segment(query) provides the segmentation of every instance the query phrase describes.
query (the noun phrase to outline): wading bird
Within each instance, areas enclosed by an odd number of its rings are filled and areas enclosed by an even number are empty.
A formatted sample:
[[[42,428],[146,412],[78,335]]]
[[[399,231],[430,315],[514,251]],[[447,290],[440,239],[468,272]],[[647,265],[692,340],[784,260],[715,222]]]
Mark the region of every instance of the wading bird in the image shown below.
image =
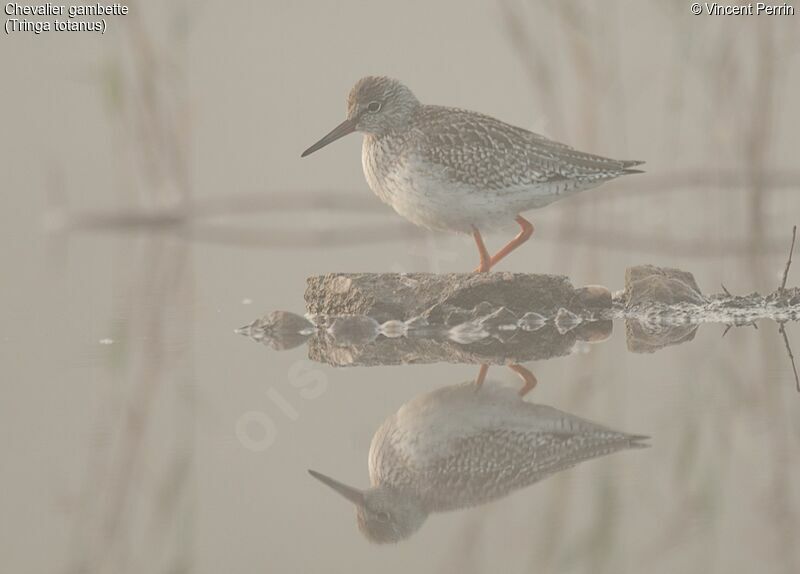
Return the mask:
[[[364,134],[362,154],[363,172],[372,191],[404,218],[425,228],[472,234],[479,252],[480,263],[476,271],[485,272],[530,238],[534,228],[521,214],[624,175],[642,172],[631,168],[644,162],[611,159],[579,151],[540,135],[476,112],[420,103],[410,89],[397,80],[385,77],[368,76],[358,81],[348,95],[346,120],[301,154],[303,158],[355,130]],[[521,228],[517,236],[492,256],[487,252],[481,233],[508,225],[514,219]]]

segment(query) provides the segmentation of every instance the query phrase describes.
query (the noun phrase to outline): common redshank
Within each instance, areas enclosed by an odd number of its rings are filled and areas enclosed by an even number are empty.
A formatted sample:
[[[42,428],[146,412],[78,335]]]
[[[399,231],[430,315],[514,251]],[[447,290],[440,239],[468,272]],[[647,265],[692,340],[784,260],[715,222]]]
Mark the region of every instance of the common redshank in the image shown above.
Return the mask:
[[[453,108],[421,104],[410,89],[397,80],[380,76],[369,76],[357,81],[347,98],[347,117],[342,123],[301,154],[302,158],[354,131],[363,132],[362,165],[367,182],[374,193],[403,217],[425,228],[473,234],[481,262],[475,271],[485,272],[530,238],[534,228],[521,214],[627,174],[642,173],[632,167],[644,162],[611,159],[579,151],[540,135],[476,112]],[[488,253],[481,233],[508,225],[514,219],[520,227],[518,235],[492,256]]]

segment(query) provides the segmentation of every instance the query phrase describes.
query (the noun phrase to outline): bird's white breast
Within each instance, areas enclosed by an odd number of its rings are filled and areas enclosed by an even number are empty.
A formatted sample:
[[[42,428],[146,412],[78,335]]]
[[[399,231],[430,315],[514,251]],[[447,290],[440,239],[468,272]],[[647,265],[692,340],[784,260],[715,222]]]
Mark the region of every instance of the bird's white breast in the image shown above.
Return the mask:
[[[417,154],[406,150],[402,141],[366,135],[362,150],[362,166],[368,184],[374,193],[400,215],[415,224],[430,229],[445,230],[468,233],[475,227],[481,230],[490,230],[513,225],[515,216],[528,210],[544,206],[559,198],[560,190],[551,185],[522,186],[500,190],[481,189],[456,181],[449,177],[444,167],[425,161]]]

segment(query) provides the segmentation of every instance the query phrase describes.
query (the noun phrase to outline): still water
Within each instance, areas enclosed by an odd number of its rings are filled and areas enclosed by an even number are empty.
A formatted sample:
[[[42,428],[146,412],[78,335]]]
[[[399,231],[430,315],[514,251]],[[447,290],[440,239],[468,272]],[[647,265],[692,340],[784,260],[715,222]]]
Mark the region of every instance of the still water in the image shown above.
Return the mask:
[[[48,296],[16,295],[34,307],[6,309],[5,364],[25,366],[7,381],[2,421],[7,450],[3,502],[15,521],[6,522],[4,539],[18,542],[11,556],[70,571],[213,571],[232,567],[290,570],[483,571],[487,569],[573,571],[695,570],[700,563],[712,570],[792,572],[798,560],[794,539],[800,506],[797,484],[800,399],[782,337],[772,320],[728,330],[720,323],[692,325],[665,346],[635,344],[635,330],[620,319],[566,329],[537,325],[508,336],[409,348],[412,338],[370,334],[362,345],[308,344],[308,336],[280,343],[248,340],[233,330],[279,307],[303,314],[306,278],[355,252],[380,270],[382,253],[390,252],[411,266],[419,263],[417,239],[333,250],[256,248],[191,240],[181,229],[164,232],[71,232],[62,237],[31,236],[41,258],[28,271]],[[603,280],[611,290],[622,289],[625,253],[611,253]],[[470,267],[470,243],[433,237],[432,246],[461,251],[450,266]],[[543,240],[522,257],[517,270],[552,249]],[[726,286],[748,288],[748,274],[725,276]],[[778,273],[786,255],[776,251],[763,257]],[[475,385],[483,363],[492,364],[481,386]],[[786,326],[789,340],[800,338],[794,322]],[[572,278],[575,285],[589,282],[589,270]],[[535,376],[535,388],[525,388],[525,371]],[[33,542],[49,547],[46,557],[34,552]],[[701,270],[697,281],[716,289]]]

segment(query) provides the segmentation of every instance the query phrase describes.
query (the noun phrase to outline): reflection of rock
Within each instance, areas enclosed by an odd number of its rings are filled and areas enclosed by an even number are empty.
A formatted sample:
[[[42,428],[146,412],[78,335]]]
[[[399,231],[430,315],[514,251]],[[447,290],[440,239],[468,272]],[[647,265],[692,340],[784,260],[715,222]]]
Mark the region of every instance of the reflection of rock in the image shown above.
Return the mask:
[[[691,273],[671,268],[665,268],[648,265],[642,265],[626,269],[625,286],[625,305],[627,310],[635,307],[660,305],[672,305],[683,303],[703,304],[705,300]]]
[[[412,536],[432,513],[458,510],[491,502],[582,462],[626,449],[642,448],[647,437],[623,433],[548,406],[530,403],[521,399],[516,390],[487,380],[481,387],[468,383],[440,388],[412,399],[384,421],[373,437],[368,457],[371,486],[364,490],[354,488],[316,471],[309,471],[312,475],[356,506],[359,529],[370,541],[380,543],[397,542]]]
[[[337,366],[367,366],[432,363],[438,362],[484,364],[504,364],[547,359],[570,354],[577,341],[597,342],[607,339],[612,332],[613,324],[611,320],[587,323],[582,323],[575,328],[562,334],[552,322],[534,331],[516,330],[512,332],[499,332],[493,336],[487,336],[477,341],[465,344],[452,339],[452,333],[430,330],[398,338],[379,337],[363,344],[344,344],[328,332],[321,331],[308,339],[309,359]]]
[[[561,307],[577,314],[593,313],[611,308],[611,295],[605,287],[594,286],[575,289],[566,277],[560,276],[498,272],[494,273],[442,274],[413,273],[407,274],[388,273],[380,274],[330,274],[308,278],[305,297],[308,313],[324,315],[368,315],[380,323],[391,319],[404,321],[422,315],[431,323],[452,325],[456,323],[450,316],[475,309],[480,303],[496,309],[504,307],[518,317],[533,311],[553,317]]]
[[[630,351],[636,353],[652,353],[664,347],[681,344],[693,340],[699,325],[690,323],[676,324],[649,323],[631,319],[626,321],[626,336],[627,346]]]

